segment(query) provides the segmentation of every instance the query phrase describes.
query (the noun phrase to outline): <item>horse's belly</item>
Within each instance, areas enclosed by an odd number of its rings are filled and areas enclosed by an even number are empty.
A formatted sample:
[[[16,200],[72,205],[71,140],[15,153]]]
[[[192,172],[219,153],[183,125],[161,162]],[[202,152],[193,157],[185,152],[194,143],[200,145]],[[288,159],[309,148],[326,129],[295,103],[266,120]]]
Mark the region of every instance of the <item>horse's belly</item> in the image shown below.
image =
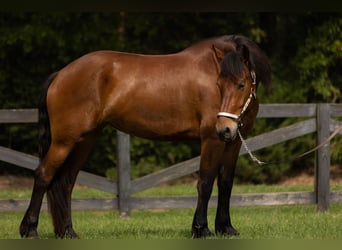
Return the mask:
[[[168,140],[184,140],[199,139],[199,125],[197,121],[189,119],[185,119],[181,117],[170,117],[166,111],[164,114],[155,113],[152,111],[148,114],[138,113],[130,114],[126,113],[120,117],[121,116],[115,116],[110,122],[113,126],[121,131],[140,137],[149,139]]]

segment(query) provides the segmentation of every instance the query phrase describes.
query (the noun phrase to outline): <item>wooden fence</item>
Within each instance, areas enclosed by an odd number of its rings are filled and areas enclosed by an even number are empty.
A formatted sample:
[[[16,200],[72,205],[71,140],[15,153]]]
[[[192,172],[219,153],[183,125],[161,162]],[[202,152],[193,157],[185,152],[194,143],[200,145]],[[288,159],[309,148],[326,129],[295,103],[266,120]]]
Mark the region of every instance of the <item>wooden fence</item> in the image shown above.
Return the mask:
[[[179,163],[162,170],[132,181],[130,175],[130,140],[128,135],[118,131],[117,135],[118,141],[117,153],[118,157],[118,181],[114,182],[93,174],[82,171],[78,174],[77,183],[107,192],[117,196],[113,198],[73,199],[71,207],[75,210],[88,210],[119,209],[122,216],[129,215],[131,209],[170,208],[195,208],[197,197],[193,196],[147,197],[142,198],[134,197],[132,195],[154,186],[167,182],[198,171],[200,158],[198,157]],[[316,133],[317,144],[322,143],[342,122],[332,119],[336,117],[342,117],[342,104],[265,104],[260,106],[258,118],[275,118],[298,117],[307,118],[306,120],[253,137],[246,140],[249,148],[253,151],[267,147],[311,133]],[[329,187],[330,171],[330,142],[319,148],[315,155],[316,160],[315,169],[315,182],[312,192],[291,192],[247,194],[233,194],[231,198],[231,206],[305,204],[317,204],[318,211],[328,211],[330,203],[342,203],[342,191],[331,192]],[[0,146],[0,160],[29,169],[35,169],[38,164],[38,159],[30,155]],[[0,123],[37,123],[37,109],[18,109],[16,110],[0,110]],[[0,201],[0,211],[21,211],[27,208],[29,200],[25,199],[8,199]],[[209,204],[210,208],[216,206],[217,196],[212,196]],[[240,155],[246,154],[245,148],[241,148]],[[47,207],[44,200],[43,209]]]

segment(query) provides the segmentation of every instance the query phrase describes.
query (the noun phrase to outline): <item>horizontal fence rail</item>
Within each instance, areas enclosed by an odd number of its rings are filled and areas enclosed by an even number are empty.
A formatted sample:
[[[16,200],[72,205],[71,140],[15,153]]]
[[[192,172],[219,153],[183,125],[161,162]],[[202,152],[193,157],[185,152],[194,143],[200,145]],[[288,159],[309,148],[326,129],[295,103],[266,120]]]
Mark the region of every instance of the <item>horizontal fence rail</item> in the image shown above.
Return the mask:
[[[72,206],[74,210],[95,209],[120,209],[121,215],[129,215],[131,209],[172,208],[193,208],[196,203],[197,197],[148,197],[140,198],[131,196],[144,190],[198,171],[200,156],[174,165],[146,176],[134,180],[130,179],[129,135],[118,132],[118,145],[117,149],[118,161],[118,181],[114,182],[100,176],[81,171],[77,178],[77,183],[110,193],[117,196],[117,198],[73,199]],[[267,147],[308,134],[317,132],[317,144],[324,140],[338,127],[342,125],[340,121],[333,119],[335,117],[342,117],[342,104],[262,104],[259,109],[258,118],[277,118],[300,117],[308,119],[247,139],[246,141],[251,151],[255,151]],[[317,203],[318,211],[326,211],[331,203],[342,203],[342,191],[329,192],[329,176],[330,160],[329,143],[327,143],[317,154],[315,174],[315,186],[313,192],[295,192],[252,194],[233,194],[231,200],[231,206],[275,205],[298,204],[312,204]],[[38,163],[37,157],[0,146],[0,160],[21,167],[33,170],[37,167]],[[34,109],[16,109],[14,110],[0,110],[0,123],[10,124],[15,123],[38,123],[38,111]],[[26,209],[29,201],[18,199],[0,200],[0,211],[21,211]],[[215,207],[217,202],[217,197],[213,195],[208,206]],[[240,151],[240,156],[247,153],[243,146]],[[43,201],[43,209],[46,209],[46,201]]]

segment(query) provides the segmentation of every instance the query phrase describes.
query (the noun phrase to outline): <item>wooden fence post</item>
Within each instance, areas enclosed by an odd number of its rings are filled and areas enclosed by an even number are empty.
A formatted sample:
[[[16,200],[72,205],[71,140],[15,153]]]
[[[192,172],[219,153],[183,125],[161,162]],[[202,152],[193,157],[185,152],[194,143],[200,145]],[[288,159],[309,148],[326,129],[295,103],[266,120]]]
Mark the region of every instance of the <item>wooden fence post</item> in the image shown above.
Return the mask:
[[[329,207],[330,189],[329,185],[330,173],[330,141],[323,146],[317,150],[316,156],[315,173],[315,191],[318,211],[323,212],[328,211]],[[329,137],[330,133],[329,123],[330,119],[330,108],[329,104],[317,104],[317,145],[322,143]]]
[[[117,170],[118,175],[117,179],[118,187],[118,204],[120,215],[121,217],[130,216],[130,195],[131,191],[130,168],[130,136],[120,131],[117,131]]]

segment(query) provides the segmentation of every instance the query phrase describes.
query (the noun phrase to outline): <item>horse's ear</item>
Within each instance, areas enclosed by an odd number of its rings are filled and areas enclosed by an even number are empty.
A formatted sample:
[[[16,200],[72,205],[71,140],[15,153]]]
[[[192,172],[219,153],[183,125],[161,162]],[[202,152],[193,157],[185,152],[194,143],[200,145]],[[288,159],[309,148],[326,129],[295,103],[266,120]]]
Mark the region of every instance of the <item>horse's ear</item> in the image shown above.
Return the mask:
[[[224,51],[218,48],[214,45],[213,44],[213,49],[218,60],[221,61],[223,60],[225,53],[224,55]]]
[[[249,67],[250,61],[250,55],[248,47],[245,45],[243,44],[239,46],[238,47],[237,49],[241,56],[245,64],[246,63]]]

